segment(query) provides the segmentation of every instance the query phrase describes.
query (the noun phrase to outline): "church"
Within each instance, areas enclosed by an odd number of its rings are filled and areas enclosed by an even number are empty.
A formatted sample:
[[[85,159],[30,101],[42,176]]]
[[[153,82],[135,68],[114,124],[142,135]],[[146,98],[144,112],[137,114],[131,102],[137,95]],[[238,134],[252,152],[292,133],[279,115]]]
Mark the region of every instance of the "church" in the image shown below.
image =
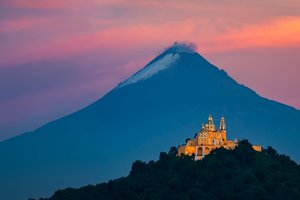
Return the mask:
[[[216,127],[213,121],[213,119],[211,115],[209,115],[207,124],[202,124],[202,128],[201,131],[196,134],[194,139],[187,139],[186,144],[184,145],[179,146],[178,151],[178,155],[187,155],[191,156],[193,155],[195,156],[195,160],[199,160],[203,158],[207,155],[213,150],[217,148],[221,148],[222,147],[226,149],[233,150],[237,145],[238,147],[238,141],[235,139],[234,141],[230,140],[227,140],[226,135],[226,126],[224,117],[221,118],[220,122],[219,131]],[[262,147],[257,145],[253,145],[252,148],[257,151],[261,151]]]

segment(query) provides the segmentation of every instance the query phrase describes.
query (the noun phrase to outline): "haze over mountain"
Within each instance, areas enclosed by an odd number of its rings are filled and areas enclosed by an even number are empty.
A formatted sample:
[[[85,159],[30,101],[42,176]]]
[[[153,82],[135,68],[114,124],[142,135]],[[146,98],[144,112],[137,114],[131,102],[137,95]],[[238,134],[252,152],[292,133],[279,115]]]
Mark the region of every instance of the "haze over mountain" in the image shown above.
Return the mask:
[[[219,69],[211,64],[189,46],[182,44],[174,44],[153,60],[142,69],[120,84],[100,99],[84,109],[55,121],[51,122],[36,130],[0,143],[0,199],[23,199],[50,195],[56,189],[70,186],[75,187],[104,181],[128,174],[132,161],[139,159],[144,160],[154,159],[161,150],[166,150],[171,146],[179,144],[199,130],[209,113],[218,120],[223,114],[227,122],[228,138],[247,138],[252,142],[266,146],[270,145],[299,162],[300,158],[300,138],[297,124],[300,124],[300,111],[277,102],[263,98],[250,89],[237,83],[224,71]]]

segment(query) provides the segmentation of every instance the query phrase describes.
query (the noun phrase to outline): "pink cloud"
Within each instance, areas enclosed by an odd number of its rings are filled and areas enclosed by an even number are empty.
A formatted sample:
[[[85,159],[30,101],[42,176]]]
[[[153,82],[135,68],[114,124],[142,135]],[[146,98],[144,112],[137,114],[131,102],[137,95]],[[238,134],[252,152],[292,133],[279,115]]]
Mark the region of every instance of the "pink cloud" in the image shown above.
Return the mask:
[[[205,25],[209,22],[203,21],[196,21],[190,20],[152,25],[130,25],[122,27],[113,27],[99,31],[83,33],[67,36],[60,36],[56,38],[52,38],[47,41],[17,49],[13,54],[3,52],[0,66],[11,63],[15,64],[27,62],[31,62],[37,60],[64,57],[96,49],[103,49],[102,53],[108,54],[112,52],[123,54],[135,52],[142,48],[154,49],[158,50],[176,41],[185,41],[187,37],[198,45],[201,52],[208,52],[229,51],[236,49],[255,47],[270,47],[297,46],[300,42],[299,36],[300,34],[300,18],[281,18],[261,24],[246,26],[239,29],[231,29],[221,35],[217,30],[209,30],[206,32],[202,32],[198,25]],[[35,23],[42,23],[38,19]]]
[[[261,7],[264,3],[254,4],[247,1],[230,3],[226,1],[212,2],[172,1],[140,1],[134,0],[120,1],[116,0],[112,1],[105,0],[100,1],[94,0],[85,1],[79,0],[60,0],[56,1],[48,0],[41,1],[37,0],[6,0],[3,4],[21,8],[54,9],[63,10],[57,17],[55,12],[44,17],[36,16],[6,20],[1,22],[0,33],[7,33],[6,38],[8,38],[0,49],[0,66],[32,62],[37,60],[59,58],[81,53],[94,49],[102,48],[114,52],[123,49],[135,51],[139,48],[160,49],[176,41],[183,41],[187,40],[197,43],[201,52],[217,52],[243,48],[275,45],[282,46],[297,45],[299,32],[299,18],[295,17],[286,18],[282,17],[273,17],[281,14],[286,8],[295,7],[300,4],[289,0],[281,10],[277,3],[267,12]],[[26,30],[26,34],[19,34],[18,43],[13,40],[8,33],[21,31]],[[252,17],[246,16],[253,12],[260,13]],[[241,21],[237,16],[244,16]]]
[[[210,41],[211,47],[210,51],[223,51],[234,50],[243,48],[264,47],[295,47],[300,46],[300,37],[299,39],[300,31],[300,17],[282,17],[284,18],[274,19],[272,21],[261,24],[252,25],[243,27],[239,29],[233,29],[229,31],[223,35],[217,36],[212,40]]]
[[[79,7],[85,6],[84,7],[88,6],[99,5],[104,5],[109,4],[109,5],[117,3],[119,1],[111,0],[100,0],[102,1],[96,0],[85,0],[87,1],[79,0],[29,0],[21,0],[23,1],[17,0],[5,0],[0,4],[13,7],[23,8],[40,9],[48,9],[52,10],[69,9]]]
[[[4,33],[17,32],[22,31],[27,29],[31,29],[44,23],[46,23],[47,20],[42,18],[23,18],[21,19],[0,21],[0,33]]]
[[[21,47],[14,52],[14,54],[3,52],[1,61],[0,60],[0,65],[6,65],[10,63],[17,64],[31,62],[38,60],[63,57],[72,55],[95,49],[102,48],[104,53],[124,53],[136,51],[142,47],[148,47],[160,49],[172,43],[177,39],[182,40],[193,30],[192,24],[186,23],[182,23],[178,31],[178,24],[168,24],[153,26],[136,26],[120,28],[113,28],[97,32],[67,37],[54,38],[44,43],[40,43],[36,45],[26,46],[26,48]],[[176,31],[176,35],[170,36]]]

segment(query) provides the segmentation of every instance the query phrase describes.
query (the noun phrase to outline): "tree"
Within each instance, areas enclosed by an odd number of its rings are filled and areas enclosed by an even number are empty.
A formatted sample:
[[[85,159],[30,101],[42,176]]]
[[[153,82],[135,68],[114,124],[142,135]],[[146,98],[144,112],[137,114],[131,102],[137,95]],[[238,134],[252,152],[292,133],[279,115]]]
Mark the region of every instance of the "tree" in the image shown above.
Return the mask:
[[[168,153],[168,154],[170,157],[174,157],[177,156],[178,152],[178,149],[177,148],[173,146],[174,147],[171,147]]]
[[[130,173],[130,175],[132,175],[136,174],[141,173],[145,170],[146,166],[146,163],[139,160],[135,161],[132,165]]]

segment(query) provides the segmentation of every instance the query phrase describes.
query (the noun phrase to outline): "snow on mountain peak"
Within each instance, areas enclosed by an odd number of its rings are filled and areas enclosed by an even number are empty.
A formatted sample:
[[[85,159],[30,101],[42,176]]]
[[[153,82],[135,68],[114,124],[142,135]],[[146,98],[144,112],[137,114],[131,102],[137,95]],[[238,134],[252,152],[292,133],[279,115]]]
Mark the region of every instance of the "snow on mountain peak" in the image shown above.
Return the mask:
[[[196,45],[192,43],[180,42],[175,42],[172,46],[168,47],[166,51],[172,53],[195,53]]]
[[[143,80],[147,79],[161,71],[162,71],[168,68],[177,61],[180,57],[180,55],[176,53],[177,54],[169,53],[171,54],[166,54],[165,56],[158,60],[150,64],[133,75],[125,81],[118,86],[118,88],[120,88],[130,84],[133,84],[141,80]]]

